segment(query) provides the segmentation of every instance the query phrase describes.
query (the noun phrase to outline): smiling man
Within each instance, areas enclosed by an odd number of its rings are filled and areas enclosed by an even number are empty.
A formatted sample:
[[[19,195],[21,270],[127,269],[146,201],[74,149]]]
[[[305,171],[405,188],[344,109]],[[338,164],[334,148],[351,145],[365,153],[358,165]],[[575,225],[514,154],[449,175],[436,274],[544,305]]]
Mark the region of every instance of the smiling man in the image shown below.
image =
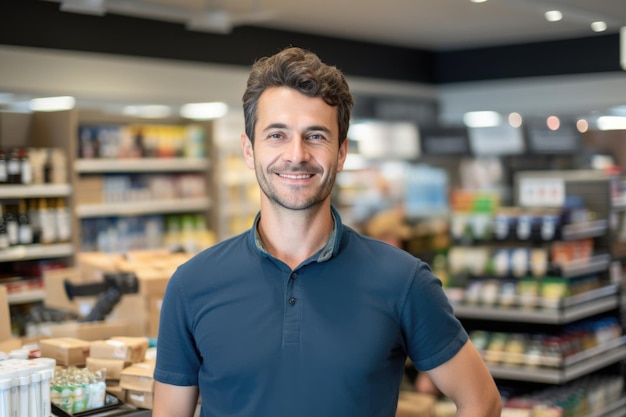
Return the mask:
[[[250,230],[203,251],[178,268],[168,285],[162,305],[155,374],[153,417],[192,416],[201,395],[201,417],[249,416],[253,417],[394,417],[400,382],[407,355],[420,371],[427,372],[439,389],[457,403],[458,416],[495,417],[500,416],[500,399],[492,377],[453,312],[438,281],[427,264],[394,246],[361,235],[343,224],[337,211],[331,206],[330,195],[337,173],[341,171],[347,154],[347,135],[353,101],[345,76],[336,68],[322,63],[315,54],[298,48],[289,48],[254,63],[244,95],[245,132],[240,139],[246,165],[255,171],[261,191],[261,208]]]

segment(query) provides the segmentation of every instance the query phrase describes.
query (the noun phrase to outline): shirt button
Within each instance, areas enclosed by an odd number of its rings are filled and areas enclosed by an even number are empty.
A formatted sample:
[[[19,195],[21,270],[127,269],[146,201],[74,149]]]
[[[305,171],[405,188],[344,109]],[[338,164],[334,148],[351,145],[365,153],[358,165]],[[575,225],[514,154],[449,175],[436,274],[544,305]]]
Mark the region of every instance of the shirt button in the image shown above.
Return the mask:
[[[288,304],[294,305],[296,302],[296,298],[294,297],[290,297],[288,301],[290,303]]]
[[[294,280],[297,278],[298,274],[295,272],[293,272],[290,277],[293,281]]]

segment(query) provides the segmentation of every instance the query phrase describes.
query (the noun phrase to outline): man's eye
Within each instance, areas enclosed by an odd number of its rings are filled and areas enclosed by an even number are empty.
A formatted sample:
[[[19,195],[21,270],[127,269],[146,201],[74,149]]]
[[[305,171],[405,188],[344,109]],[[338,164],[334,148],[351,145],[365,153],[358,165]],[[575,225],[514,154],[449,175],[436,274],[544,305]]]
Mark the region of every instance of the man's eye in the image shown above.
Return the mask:
[[[309,137],[309,139],[319,140],[324,138],[324,136],[320,134],[311,134]]]

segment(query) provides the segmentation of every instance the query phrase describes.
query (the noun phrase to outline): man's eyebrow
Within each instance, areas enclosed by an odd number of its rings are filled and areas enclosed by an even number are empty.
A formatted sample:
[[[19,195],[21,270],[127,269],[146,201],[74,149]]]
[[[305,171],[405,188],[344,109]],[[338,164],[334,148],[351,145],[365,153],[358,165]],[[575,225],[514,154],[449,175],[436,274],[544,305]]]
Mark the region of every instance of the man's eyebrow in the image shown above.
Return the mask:
[[[272,129],[288,129],[288,128],[287,124],[275,122],[277,123],[272,123],[267,126],[261,130],[266,131]],[[307,131],[321,131],[327,133],[331,133],[330,129],[324,126],[320,125],[311,125],[313,126],[309,126],[304,130]]]
[[[305,130],[310,131],[322,131],[326,133],[330,133],[331,132],[330,129],[324,126],[320,126],[314,125],[309,127]]]

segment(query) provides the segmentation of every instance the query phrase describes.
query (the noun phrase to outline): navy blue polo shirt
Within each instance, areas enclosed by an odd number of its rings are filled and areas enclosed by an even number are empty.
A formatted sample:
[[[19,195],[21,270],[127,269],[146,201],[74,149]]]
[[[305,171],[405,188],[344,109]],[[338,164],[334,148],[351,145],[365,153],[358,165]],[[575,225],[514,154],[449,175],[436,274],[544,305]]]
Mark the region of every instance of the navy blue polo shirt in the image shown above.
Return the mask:
[[[249,231],[206,249],[178,268],[169,281],[162,305],[154,378],[163,383],[183,386],[198,385],[202,399],[201,417],[245,416],[378,417],[395,416],[399,386],[407,353],[418,369],[427,370],[444,363],[456,354],[467,340],[467,335],[454,315],[438,280],[426,264],[402,250],[359,234],[343,224],[334,208],[335,229],[326,247],[293,270],[264,250],[256,232],[256,225]]]

